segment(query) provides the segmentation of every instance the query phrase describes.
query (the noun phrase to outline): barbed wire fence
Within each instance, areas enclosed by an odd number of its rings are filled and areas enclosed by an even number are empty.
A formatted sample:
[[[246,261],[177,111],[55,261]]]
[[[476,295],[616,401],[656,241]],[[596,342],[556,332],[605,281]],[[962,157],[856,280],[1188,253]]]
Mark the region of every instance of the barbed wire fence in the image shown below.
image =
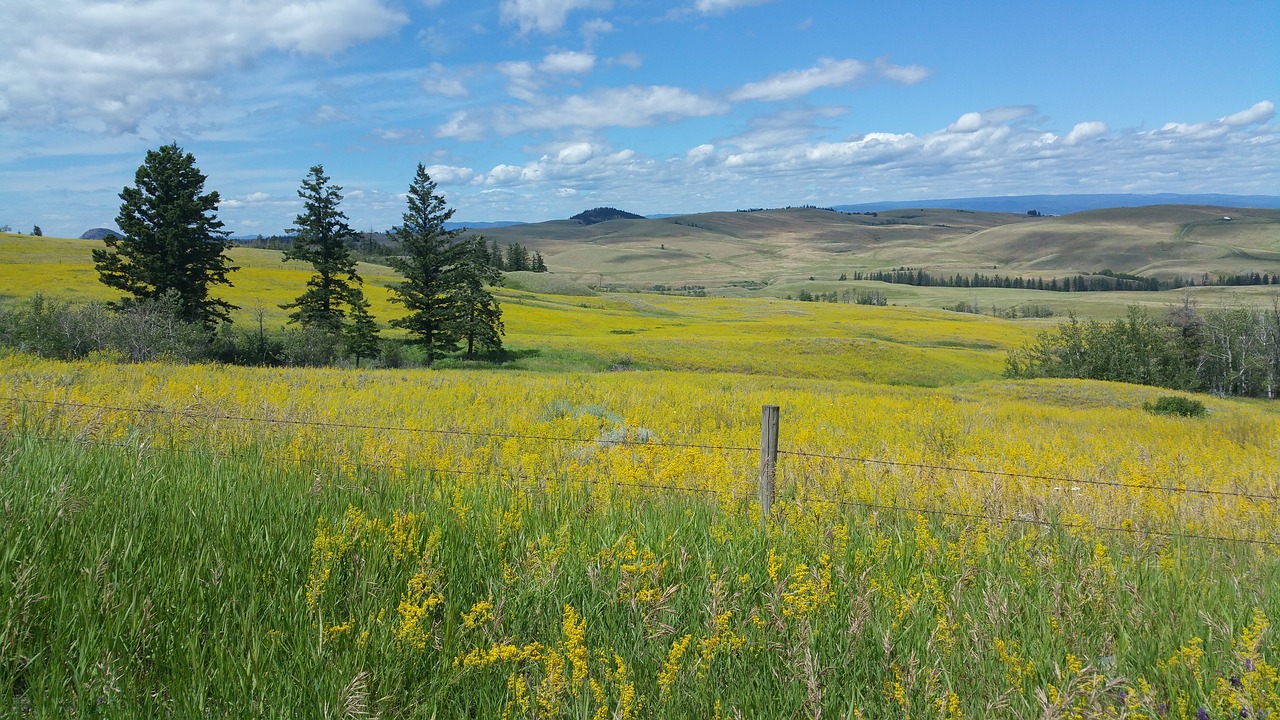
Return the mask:
[[[1280,496],[1265,493],[1153,483],[1138,483],[888,459],[849,454],[822,453],[779,447],[780,407],[766,404],[762,409],[760,446],[655,441],[651,438],[634,439],[466,430],[267,417],[203,411],[199,406],[177,409],[35,399],[0,395],[0,403],[7,403],[15,415],[23,419],[32,407],[45,408],[45,419],[60,411],[114,412],[167,419],[193,424],[203,420],[354,431],[403,433],[409,435],[451,436],[475,439],[635,448],[649,451],[694,450],[716,453],[759,454],[758,503],[762,522],[767,523],[777,515],[778,494],[776,484],[780,458],[818,460],[849,466],[877,466],[887,468],[1041,482],[1065,488],[1082,485],[1259,503],[1258,512],[1270,514]],[[61,443],[144,452],[166,452],[222,459],[387,473],[428,473],[436,477],[488,476],[509,483],[541,482],[546,478],[528,478],[500,468],[461,468],[428,463],[378,463],[314,457],[298,457],[189,448],[149,445],[147,441],[115,442],[94,439],[83,429],[72,436],[26,432],[24,436],[39,443]],[[1241,537],[1048,519],[1027,514],[996,514],[864,500],[809,495],[804,496],[807,502],[869,511],[948,518],[972,522],[1027,525],[1066,530],[1078,529],[1170,540],[1190,540],[1280,548],[1280,524],[1270,538]],[[580,477],[559,479],[566,483],[696,495],[707,497],[725,495],[727,491],[688,485]],[[801,484],[810,478],[800,477],[794,481]],[[803,489],[816,489],[816,484],[809,483]]]

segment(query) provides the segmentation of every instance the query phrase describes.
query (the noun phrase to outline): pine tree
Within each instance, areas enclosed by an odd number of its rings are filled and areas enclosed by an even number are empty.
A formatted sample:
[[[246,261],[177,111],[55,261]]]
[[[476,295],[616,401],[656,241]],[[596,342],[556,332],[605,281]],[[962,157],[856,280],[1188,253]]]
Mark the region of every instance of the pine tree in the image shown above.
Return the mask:
[[[205,176],[196,168],[194,156],[172,143],[147,153],[143,165],[136,170],[134,187],[124,187],[119,196],[122,201],[116,221],[124,236],[108,235],[104,240],[106,248],[93,250],[93,258],[101,283],[131,295],[115,307],[169,295],[175,297],[181,318],[211,328],[218,321],[229,321],[229,312],[237,307],[208,295],[210,284],[232,285],[226,276],[238,268],[229,265],[226,251],[231,245],[216,216],[220,197],[216,191],[204,193]]]
[[[455,326],[456,335],[465,345],[465,357],[472,359],[477,346],[491,352],[501,350],[504,328],[501,317],[501,308],[486,285],[500,285],[503,274],[487,263],[487,254],[483,238],[479,236],[474,236],[459,247],[458,264],[455,269],[458,285],[453,297],[456,303]]]
[[[352,255],[352,243],[358,234],[347,224],[347,218],[339,208],[342,198],[340,186],[331,185],[321,165],[314,165],[297,194],[304,200],[304,212],[295,218],[293,246],[284,252],[283,261],[298,260],[311,263],[316,273],[308,280],[306,291],[292,302],[280,306],[285,309],[294,309],[288,320],[309,329],[317,329],[335,337],[342,332],[346,308],[363,299],[359,290],[362,280],[356,271],[356,262]]]
[[[526,249],[518,243],[508,243],[505,264],[507,271],[527,271],[529,268],[528,261],[528,254]]]
[[[533,261],[532,262],[532,271],[538,273],[549,272],[544,259],[540,252],[535,252]]]
[[[393,293],[392,301],[404,305],[407,311],[406,316],[390,321],[393,326],[405,329],[410,336],[410,342],[423,347],[427,365],[431,365],[440,355],[457,349],[458,340],[455,317],[457,308],[453,295],[458,287],[457,263],[460,251],[455,239],[460,232],[445,230],[444,223],[453,215],[423,165],[419,164],[408,194],[408,211],[403,214],[401,226],[395,230],[395,238],[401,245],[402,255],[388,257],[389,264],[406,279],[388,287]]]
[[[32,230],[31,235],[37,237],[43,237],[43,232],[39,225],[35,225]]]
[[[379,349],[379,325],[368,311],[369,303],[360,290],[356,288],[351,295],[349,304],[350,308],[349,322],[343,329],[344,346],[348,354],[354,357],[356,368],[360,367],[360,358],[377,356]]]
[[[502,252],[498,244],[496,239],[490,243],[488,252],[491,264],[495,269],[500,271],[505,269]]]

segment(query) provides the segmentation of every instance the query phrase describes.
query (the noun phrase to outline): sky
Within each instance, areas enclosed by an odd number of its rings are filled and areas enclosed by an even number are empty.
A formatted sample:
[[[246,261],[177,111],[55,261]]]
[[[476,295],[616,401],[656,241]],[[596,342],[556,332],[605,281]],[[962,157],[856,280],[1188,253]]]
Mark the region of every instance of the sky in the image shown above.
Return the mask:
[[[113,227],[120,198],[148,150],[174,141],[191,153],[222,201],[217,215],[234,235],[276,234],[291,226],[301,206],[296,190],[316,163],[344,190],[343,209],[357,230],[382,230],[398,224],[417,164],[424,164],[459,221],[532,221],[559,219],[599,205],[648,214],[936,198],[1051,193],[1216,193],[1280,195],[1280,2],[1004,2],[804,0],[9,0],[0,12],[6,39],[0,47],[0,226],[73,238],[91,227]]]

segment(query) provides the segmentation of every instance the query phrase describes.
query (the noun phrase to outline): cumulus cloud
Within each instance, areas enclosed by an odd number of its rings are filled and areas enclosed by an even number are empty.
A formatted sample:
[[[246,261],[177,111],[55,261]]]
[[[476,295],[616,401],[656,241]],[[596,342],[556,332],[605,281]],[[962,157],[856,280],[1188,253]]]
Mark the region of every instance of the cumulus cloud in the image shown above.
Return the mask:
[[[517,25],[520,34],[524,35],[536,30],[543,33],[554,33],[562,29],[570,12],[582,9],[607,9],[610,5],[609,0],[502,0],[499,7],[500,20],[505,24]]]
[[[701,96],[680,88],[668,86],[627,86],[600,90],[584,95],[572,95],[553,104],[522,110],[506,120],[504,124],[511,133],[526,129],[629,127],[644,127],[667,121],[720,114],[728,111],[728,106],[723,102]]]
[[[1270,101],[1264,100],[1245,110],[1228,115],[1220,119],[1220,123],[1230,126],[1246,126],[1251,124],[1269,122],[1275,115],[1275,105]]]
[[[591,143],[585,142],[579,142],[570,144],[560,149],[556,155],[557,161],[563,164],[575,165],[579,165],[591,159],[594,154],[594,149]]]
[[[948,126],[947,130],[956,133],[968,133],[975,132],[983,127],[986,123],[981,113],[975,112],[969,112],[964,114],[959,118]]]
[[[1105,123],[1097,121],[1083,122],[1076,124],[1063,140],[1062,142],[1067,145],[1075,145],[1093,139],[1104,136],[1108,133],[1108,128]]]
[[[477,173],[470,168],[466,167],[443,165],[436,164],[425,167],[426,171],[433,181],[442,184],[467,184],[477,177]]]
[[[964,114],[946,128],[947,132],[958,133],[972,133],[984,128],[1009,122],[1027,117],[1035,113],[1035,107],[1024,106],[1006,106],[989,109],[981,112],[969,112]]]
[[[215,76],[271,51],[327,55],[386,34],[408,22],[407,16],[380,0],[302,0],[248,3],[231,0],[210,0],[194,4],[178,0],[148,0],[126,3],[86,3],[75,0],[49,0],[38,3],[22,3],[6,10],[6,33],[22,42],[10,42],[0,63],[0,123],[38,125],[74,123],[115,133],[134,132],[142,120],[165,104],[187,105],[209,103],[218,97]]]
[[[686,160],[692,164],[697,164],[705,162],[714,157],[716,150],[715,146],[711,144],[701,144],[689,150],[686,154]]]
[[[741,7],[763,4],[772,0],[695,0],[694,7],[695,10],[705,15],[721,14],[734,9]]]
[[[579,142],[565,145],[556,150],[544,153],[537,159],[521,165],[501,164],[494,167],[484,176],[483,183],[488,187],[522,185],[530,187],[538,187],[545,183],[549,186],[563,188],[570,184],[608,182],[621,177],[641,166],[652,166],[652,161],[638,157],[637,153],[632,149],[613,150],[605,144]]]
[[[593,69],[596,61],[596,56],[588,52],[570,51],[547,54],[540,64],[539,69],[545,72],[561,74],[579,74],[589,72]]]
[[[867,65],[860,61],[848,59],[844,60],[822,59],[816,66],[802,70],[790,71],[776,74],[764,80],[746,84],[731,94],[730,99],[736,101],[753,100],[774,101],[791,99],[804,96],[820,88],[842,86],[855,80],[867,71]]]

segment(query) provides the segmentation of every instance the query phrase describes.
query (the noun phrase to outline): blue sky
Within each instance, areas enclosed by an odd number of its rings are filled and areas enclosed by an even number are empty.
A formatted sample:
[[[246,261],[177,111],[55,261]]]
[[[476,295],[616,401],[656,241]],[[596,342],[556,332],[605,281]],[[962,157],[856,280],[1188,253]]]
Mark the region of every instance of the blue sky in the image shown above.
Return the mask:
[[[345,192],[344,209],[357,229],[384,229],[398,222],[417,162],[426,164],[459,220],[547,220],[604,204],[643,214],[902,199],[1045,193],[1206,192],[1280,195],[1280,4],[1263,2],[877,3],[846,0],[218,0],[15,0],[0,11],[7,36],[0,52],[0,225],[70,237],[114,221],[119,198],[147,150],[174,140],[191,152],[223,200],[219,216],[234,234],[272,234],[289,226],[300,205],[295,192],[310,166],[319,163]]]

